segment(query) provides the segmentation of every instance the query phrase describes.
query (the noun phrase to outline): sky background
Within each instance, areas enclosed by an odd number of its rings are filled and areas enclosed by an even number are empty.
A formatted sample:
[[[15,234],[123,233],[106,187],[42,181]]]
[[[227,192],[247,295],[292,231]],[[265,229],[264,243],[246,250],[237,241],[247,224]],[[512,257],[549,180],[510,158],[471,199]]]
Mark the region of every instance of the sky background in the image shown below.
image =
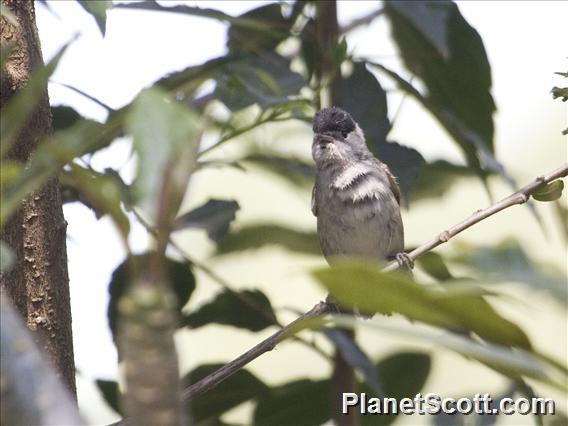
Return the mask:
[[[213,20],[172,14],[117,10],[108,13],[106,37],[102,37],[93,19],[73,1],[51,1],[52,12],[36,3],[37,21],[45,60],[51,58],[64,43],[77,36],[52,78],[49,90],[52,105],[69,104],[86,117],[104,120],[105,110],[57,83],[71,84],[116,109],[131,101],[139,91],[163,75],[199,63],[225,52],[226,25]],[[458,2],[461,13],[483,38],[492,69],[493,93],[497,104],[495,145],[498,157],[521,184],[555,168],[567,160],[566,139],[559,132],[568,124],[566,104],[551,99],[550,88],[563,82],[553,73],[567,69],[568,2],[466,2]],[[81,374],[78,383],[80,406],[92,424],[110,423],[118,417],[102,406],[91,381],[97,378],[117,378],[116,354],[106,322],[107,287],[111,272],[125,257],[118,238],[106,217],[99,221],[83,206],[74,204],[64,206],[69,231],[68,248],[76,364]],[[193,178],[185,207],[196,206],[212,196],[237,198],[243,207],[237,218],[244,223],[268,219],[312,231],[316,226],[309,209],[309,193],[274,191],[274,181],[231,171],[206,171]],[[324,264],[323,259],[292,254],[276,247],[262,250],[251,268],[250,253],[214,260],[210,263],[220,274],[240,283],[258,285],[282,305],[305,310],[322,298],[322,292],[306,275],[307,268]],[[487,197],[477,181],[456,184],[443,200],[424,202],[403,213],[408,245],[415,245],[488,204]],[[566,245],[551,231],[546,238],[526,210],[519,208],[483,223],[459,239],[469,242],[490,244],[508,235],[516,235],[533,257],[566,269]],[[210,328],[178,335],[183,372],[205,361],[226,361],[258,342],[263,335],[242,331]],[[461,154],[441,128],[411,100],[405,100],[390,136],[394,140],[418,148],[427,159],[444,158],[463,163]],[[500,310],[519,322],[544,349],[559,359],[566,359],[566,312],[550,305],[539,295],[530,294],[531,306],[502,306]],[[296,376],[320,377],[328,372],[314,355],[289,344],[255,362],[250,368],[265,379],[278,383]],[[349,50],[357,55],[373,58],[396,69],[400,65],[384,18],[354,32],[348,36]],[[485,369],[446,352],[437,352],[437,375],[428,382],[431,391],[459,394],[483,390],[448,381],[443,369],[467,367],[466,383],[479,384],[483,380],[497,388],[503,382]],[[273,128],[262,129],[247,136],[251,141],[309,155],[311,136],[308,125],[296,124],[274,135]],[[124,167],[126,175],[133,170],[126,140],[94,157],[94,167]],[[338,3],[340,24],[345,24],[377,7],[376,3],[351,1]],[[198,258],[206,259],[212,248],[204,235],[189,231],[178,236]],[[237,15],[257,6],[262,2],[225,1],[215,2],[187,2]],[[377,339],[377,344],[370,344],[379,355],[408,344],[393,336]],[[200,285],[190,303],[194,304],[211,297],[218,288],[199,275]],[[143,228],[134,226],[130,240],[136,251],[143,251],[148,242]],[[231,158],[236,148],[229,143],[214,154],[217,158]],[[509,189],[496,179],[491,183],[497,197],[508,195]],[[391,115],[399,106],[402,98],[396,93],[388,99]],[[538,206],[548,224],[554,223],[549,206]],[[384,87],[392,90],[392,84],[385,80]]]

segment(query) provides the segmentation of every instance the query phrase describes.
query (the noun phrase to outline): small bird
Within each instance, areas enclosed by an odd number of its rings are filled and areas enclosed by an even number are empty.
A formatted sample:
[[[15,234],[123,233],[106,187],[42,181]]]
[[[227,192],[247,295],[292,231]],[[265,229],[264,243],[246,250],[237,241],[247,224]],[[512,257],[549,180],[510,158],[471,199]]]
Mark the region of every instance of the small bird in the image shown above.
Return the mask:
[[[404,256],[404,233],[400,210],[400,191],[396,179],[389,170],[388,166],[375,157],[367,147],[362,130],[349,113],[337,107],[321,109],[314,117],[312,153],[317,169],[316,181],[312,193],[312,212],[317,218],[317,229],[321,249],[328,262],[332,263],[334,258],[349,257],[359,257],[381,262],[395,258],[401,263]]]

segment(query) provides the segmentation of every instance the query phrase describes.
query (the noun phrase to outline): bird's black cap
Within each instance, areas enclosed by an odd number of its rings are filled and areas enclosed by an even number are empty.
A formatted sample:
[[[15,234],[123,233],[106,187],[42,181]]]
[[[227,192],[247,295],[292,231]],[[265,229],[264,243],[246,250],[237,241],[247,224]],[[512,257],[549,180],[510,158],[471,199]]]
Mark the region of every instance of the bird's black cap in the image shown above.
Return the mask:
[[[328,108],[324,108],[316,113],[313,120],[313,130],[315,134],[332,133],[340,132],[343,137],[347,137],[348,134],[355,129],[356,124],[351,115],[347,112],[337,107],[332,107]]]

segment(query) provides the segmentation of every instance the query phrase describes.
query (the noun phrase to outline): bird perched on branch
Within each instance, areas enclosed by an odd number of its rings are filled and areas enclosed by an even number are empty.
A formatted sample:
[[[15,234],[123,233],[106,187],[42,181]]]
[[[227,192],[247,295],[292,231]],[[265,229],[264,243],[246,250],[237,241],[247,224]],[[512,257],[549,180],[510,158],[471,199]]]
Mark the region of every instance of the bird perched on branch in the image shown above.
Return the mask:
[[[372,155],[366,145],[363,131],[348,112],[336,107],[321,109],[314,117],[312,153],[317,169],[316,179],[312,194],[312,212],[317,218],[317,228],[321,249],[328,262],[339,257],[360,257],[381,262],[395,258],[401,263],[408,263],[403,252],[404,244],[403,225],[400,212],[400,192],[396,179],[389,170],[388,166]]]

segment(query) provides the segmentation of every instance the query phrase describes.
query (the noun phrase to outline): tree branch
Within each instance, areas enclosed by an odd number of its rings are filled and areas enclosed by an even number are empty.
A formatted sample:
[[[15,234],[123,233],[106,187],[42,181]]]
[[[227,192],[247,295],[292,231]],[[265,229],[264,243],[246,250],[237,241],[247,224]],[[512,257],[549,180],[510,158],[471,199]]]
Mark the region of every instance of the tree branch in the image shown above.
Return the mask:
[[[526,203],[534,192],[543,185],[559,178],[566,177],[568,173],[568,163],[544,176],[539,176],[518,191],[482,210],[479,210],[463,221],[444,231],[434,238],[418,247],[411,252],[407,254],[412,261],[442,244],[447,242],[456,235],[487,218],[503,210],[515,205],[520,205]],[[396,269],[400,266],[397,261],[392,261],[383,268],[385,272],[391,271]]]
[[[276,345],[285,339],[299,326],[307,320],[322,316],[331,312],[330,306],[324,302],[320,302],[307,312],[234,360],[228,363],[210,375],[191,385],[184,390],[182,394],[184,401],[211,389],[261,355],[272,350]],[[463,231],[489,217],[512,206],[526,203],[531,195],[543,185],[568,175],[568,162],[557,169],[544,176],[539,176],[518,191],[482,210],[475,212],[472,216],[444,231],[434,238],[418,247],[407,255],[413,260],[437,247]],[[396,261],[392,261],[386,265],[383,271],[388,272],[396,269],[401,265]]]

